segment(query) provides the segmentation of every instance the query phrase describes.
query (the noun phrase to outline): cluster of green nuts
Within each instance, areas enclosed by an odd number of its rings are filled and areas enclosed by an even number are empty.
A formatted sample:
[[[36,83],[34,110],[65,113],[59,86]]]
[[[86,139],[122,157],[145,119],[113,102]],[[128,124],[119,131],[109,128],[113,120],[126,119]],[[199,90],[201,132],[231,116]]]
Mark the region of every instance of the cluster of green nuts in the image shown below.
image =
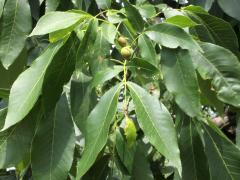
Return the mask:
[[[121,54],[124,59],[129,59],[131,56],[133,52],[132,48],[129,46],[128,45],[127,39],[125,37],[121,36],[118,38],[118,42],[121,47],[122,47],[121,50]]]

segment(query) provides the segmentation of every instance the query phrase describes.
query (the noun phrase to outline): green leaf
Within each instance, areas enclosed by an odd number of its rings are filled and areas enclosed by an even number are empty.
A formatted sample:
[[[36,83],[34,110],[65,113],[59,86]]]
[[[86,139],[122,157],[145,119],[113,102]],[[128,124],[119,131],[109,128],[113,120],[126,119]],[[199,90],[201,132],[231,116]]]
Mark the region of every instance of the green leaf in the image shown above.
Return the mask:
[[[89,77],[77,71],[77,72],[74,73],[71,83],[70,95],[71,101],[71,110],[74,121],[83,134],[85,134],[85,127],[86,121],[90,111],[93,109],[97,102],[97,97],[95,92],[92,88],[91,83],[91,77]]]
[[[91,85],[93,87],[98,87],[96,86],[101,85],[108,80],[109,80],[116,76],[121,72],[123,71],[123,66],[112,66],[114,67],[110,67],[100,71],[98,71],[92,80]]]
[[[102,9],[108,9],[112,6],[111,5],[112,0],[96,0],[96,2],[99,8]]]
[[[161,54],[162,73],[165,84],[169,92],[173,94],[176,102],[181,109],[187,114],[192,117],[200,115],[200,108],[201,110],[200,101],[200,91],[198,85],[197,77],[192,61],[191,57],[188,51],[180,49],[181,48],[175,49],[171,49],[163,48]]]
[[[49,66],[44,77],[44,81],[42,89],[42,98],[44,106],[44,107],[47,111],[52,108],[56,106],[55,105],[62,93],[63,87],[63,85],[67,83],[70,79],[75,67],[76,57],[76,55],[77,37],[73,34],[61,48],[54,57]]]
[[[175,25],[182,27],[182,28],[195,26],[198,24],[196,23],[188,17],[186,16],[181,15],[177,15],[169,18],[167,18],[165,22]]]
[[[142,16],[146,18],[150,18],[155,16],[156,15],[156,11],[154,6],[150,4],[144,4],[136,7],[141,15]]]
[[[109,174],[111,169],[110,170],[109,163],[111,157],[108,153],[108,155],[104,155],[100,157],[96,161],[86,174],[82,177],[82,180],[101,180],[108,179]]]
[[[190,3],[196,5],[196,6],[200,6],[206,10],[207,11],[211,9],[212,5],[214,2],[214,0],[190,0]]]
[[[204,152],[204,148],[197,130],[197,128],[194,123],[192,119],[188,118],[185,116],[186,117],[182,117],[181,121],[179,137],[181,157],[182,163],[183,172],[182,175],[182,179],[186,180],[209,179],[209,171],[206,156]]]
[[[0,77],[4,77],[5,78],[0,78],[0,88],[9,89],[10,89],[12,85],[19,75],[21,73],[24,71],[27,63],[27,51],[25,47],[22,51],[10,67],[7,69],[4,68],[0,62]]]
[[[193,26],[191,30],[201,41],[213,43],[226,48],[230,50],[235,53],[238,53],[239,46],[237,37],[230,23],[227,22],[221,19],[214,16],[212,16],[208,14],[198,13],[190,11],[187,11],[190,18],[200,25],[194,27]]]
[[[217,0],[217,1],[219,5],[225,13],[234,18],[238,20],[239,22],[240,20],[240,16],[239,12],[240,6],[240,2],[236,0],[227,0],[229,1],[221,0]]]
[[[7,112],[7,108],[2,108],[4,109],[0,109],[0,128],[2,128],[3,127],[6,116]]]
[[[87,171],[92,165],[95,161],[99,153],[103,148],[107,141],[110,125],[115,116],[117,109],[118,98],[122,84],[119,84],[112,88],[104,94],[95,108],[93,109],[88,117],[86,124],[86,134],[84,151],[82,156],[79,162],[78,161],[77,172],[77,179],[80,179]]]
[[[32,24],[31,23],[31,19],[30,8],[27,0],[10,0],[5,3],[3,14],[1,18],[0,25],[0,60],[5,68],[7,69],[14,61],[16,59],[23,49],[25,45],[25,41],[27,37],[27,34],[30,32]]]
[[[141,57],[145,59],[150,63],[155,66],[159,65],[158,64],[158,59],[155,49],[153,42],[145,35],[143,35],[138,38],[138,45],[140,49],[140,51]]]
[[[95,19],[94,19],[89,22],[89,24],[86,33],[85,33],[80,45],[77,52],[77,57],[76,68],[77,70],[81,70],[82,66],[89,61],[89,60],[93,55],[95,50],[93,50],[94,45],[97,35],[98,21]]]
[[[40,35],[42,35],[54,32],[60,30],[69,28],[69,27],[78,25],[78,24],[89,16],[88,14],[83,12],[83,13],[66,12],[62,12],[54,11],[56,12],[52,12],[48,13],[42,17],[40,19],[37,23],[36,27],[34,28],[32,32],[29,36]]]
[[[103,22],[100,26],[101,28],[101,30],[103,34],[103,36],[109,43],[114,44],[115,37],[117,33],[117,28],[115,27],[116,26],[110,23]]]
[[[230,104],[237,107],[240,107],[240,64],[236,56],[228,50],[222,47],[213,44],[207,43],[203,43],[201,46],[204,52],[203,54],[198,53],[194,55],[198,71],[203,79],[211,79],[213,87],[217,93],[217,97],[222,101]]]
[[[5,2],[5,0],[0,0],[0,18],[1,18],[4,6]]]
[[[154,180],[153,174],[150,167],[150,162],[148,160],[148,155],[149,145],[144,144],[143,142],[139,141],[137,144],[134,159],[132,174],[132,178],[133,177],[138,180]]]
[[[127,16],[127,17],[129,21],[133,27],[133,28],[139,32],[141,32],[144,28],[144,21],[141,15],[137,9],[135,7],[125,0],[124,0],[125,4],[125,8],[124,6]]]
[[[180,155],[178,147],[176,134],[173,122],[170,114],[167,110],[164,105],[159,102],[157,98],[155,98],[149,94],[143,89],[139,86],[131,82],[128,82],[128,88],[130,89],[130,93],[134,104],[138,122],[143,131],[145,135],[153,146],[168,159],[169,159],[178,170],[181,174],[181,166]]]
[[[10,89],[0,88],[0,98],[8,98],[10,93]],[[1,128],[0,127],[0,129],[1,129]]]
[[[12,86],[10,93],[9,100],[8,111],[4,126],[2,130],[2,131],[6,129],[20,121],[25,117],[32,108],[36,102],[38,98],[41,93],[44,76],[48,67],[52,60],[54,56],[64,43],[62,41],[55,44],[50,44],[49,46],[43,54],[34,61],[30,68],[29,68],[21,74],[20,75],[17,79]]]
[[[238,110],[236,117],[237,117],[237,121],[236,134],[236,144],[238,147],[239,149],[240,147],[240,113]]]
[[[211,80],[203,80],[199,75],[198,78],[198,82],[201,92],[201,96],[204,98],[202,104],[205,105],[209,105],[217,109],[215,110],[221,115],[225,114],[224,113],[224,104],[217,98],[217,94],[216,91],[212,90],[211,84]]]
[[[240,150],[229,140],[227,138],[221,131],[210,122],[209,122],[210,127],[202,123],[203,132],[203,136],[205,143],[205,153],[206,153],[209,165],[211,179],[226,180],[226,179],[235,180],[240,178]]]
[[[16,165],[25,158],[30,155],[30,148],[34,134],[37,122],[39,121],[42,116],[39,105],[37,105],[22,122],[18,124],[3,132],[0,132],[0,169],[17,166]]]
[[[145,32],[146,34],[149,38],[163,46],[170,48],[176,48],[180,46],[180,47],[184,49],[197,50],[201,51],[201,49],[200,47],[184,30],[177,26],[170,24],[165,23],[161,23],[161,24],[154,25],[149,27]]]
[[[66,95],[63,95],[57,104],[55,109],[51,113],[49,116],[42,118],[37,128],[37,132],[35,137],[33,141],[31,152],[31,161],[32,165],[33,179],[40,180],[53,179],[51,180],[67,179],[68,172],[70,169],[72,164],[75,144],[75,133],[70,111],[67,100]]]
[[[119,157],[121,161],[127,169],[129,174],[133,173],[132,172],[134,159],[135,152],[136,150],[136,146],[135,145],[130,148],[129,147],[127,143],[124,138],[119,129],[117,129],[116,132],[116,149]]]
[[[47,13],[51,11],[55,11],[59,5],[60,1],[61,0],[46,0],[46,11],[45,9],[46,13]]]

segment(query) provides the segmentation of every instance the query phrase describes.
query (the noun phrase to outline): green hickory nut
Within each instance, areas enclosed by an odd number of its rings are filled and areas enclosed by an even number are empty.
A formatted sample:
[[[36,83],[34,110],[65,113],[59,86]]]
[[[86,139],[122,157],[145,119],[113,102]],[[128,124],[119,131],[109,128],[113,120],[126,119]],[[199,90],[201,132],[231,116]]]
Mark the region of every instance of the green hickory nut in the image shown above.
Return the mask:
[[[133,52],[132,48],[128,46],[127,47],[123,47],[121,50],[121,54],[124,59],[129,59],[131,56]]]
[[[123,47],[127,46],[127,41],[125,37],[121,36],[118,38],[118,42],[121,47]]]

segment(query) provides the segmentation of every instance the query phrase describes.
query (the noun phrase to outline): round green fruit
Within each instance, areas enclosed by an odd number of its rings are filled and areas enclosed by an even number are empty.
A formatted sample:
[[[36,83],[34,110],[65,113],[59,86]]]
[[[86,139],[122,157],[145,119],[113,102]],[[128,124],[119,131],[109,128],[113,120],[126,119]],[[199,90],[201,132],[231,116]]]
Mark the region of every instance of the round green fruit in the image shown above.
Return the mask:
[[[123,47],[121,50],[121,54],[124,59],[129,59],[131,57],[133,50],[129,47]]]
[[[118,42],[121,47],[123,47],[127,46],[127,41],[125,37],[121,36],[118,38]]]

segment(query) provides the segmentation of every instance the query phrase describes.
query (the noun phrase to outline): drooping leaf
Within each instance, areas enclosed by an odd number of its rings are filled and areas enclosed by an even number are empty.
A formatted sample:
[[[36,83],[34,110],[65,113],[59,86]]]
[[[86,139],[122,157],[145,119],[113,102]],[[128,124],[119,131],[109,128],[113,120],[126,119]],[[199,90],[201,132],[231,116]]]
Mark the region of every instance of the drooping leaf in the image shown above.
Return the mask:
[[[42,95],[44,106],[44,107],[47,111],[55,106],[55,105],[62,93],[63,87],[63,85],[67,83],[71,77],[75,67],[76,57],[76,55],[77,37],[73,34],[67,41],[54,57],[49,66],[46,72],[42,89]]]
[[[144,131],[145,135],[153,146],[168,159],[169,159],[178,170],[181,174],[181,165],[179,149],[178,148],[176,134],[173,122],[170,114],[167,110],[164,105],[160,103],[157,99],[152,96],[139,86],[131,82],[128,82],[128,88],[130,89],[130,93],[134,104],[138,122],[143,131]]]
[[[180,46],[181,48],[186,49],[197,50],[201,51],[201,49],[200,47],[184,30],[177,26],[170,24],[166,23],[162,23],[160,24],[154,25],[147,28],[145,33],[149,38],[163,46],[170,48],[176,48]]]
[[[74,126],[72,120],[70,111],[67,100],[65,95],[63,95],[57,104],[55,109],[51,113],[48,117],[43,117],[39,123],[35,138],[34,138],[32,147],[31,152],[31,160],[32,166],[33,178],[37,180],[42,180],[51,179],[53,180],[66,179],[72,164],[75,144],[75,137]]]
[[[125,0],[124,0],[125,6],[126,7],[124,7],[126,11],[127,17],[129,21],[132,25],[135,30],[139,32],[141,32],[143,30],[144,26],[144,21],[141,15],[137,9],[127,1]]]
[[[118,97],[119,95],[122,84],[119,84],[112,88],[104,94],[97,105],[91,112],[86,122],[86,128],[85,145],[83,154],[79,162],[78,163],[77,170],[78,168],[77,175],[77,179],[80,179],[87,171],[92,165],[96,159],[98,154],[102,149],[106,143],[107,141],[108,133],[112,120],[114,119],[117,108]]]
[[[138,41],[138,45],[140,49],[141,57],[145,59],[150,63],[155,66],[159,65],[158,64],[157,56],[154,45],[150,39],[145,35],[143,35],[139,37]]]
[[[7,1],[4,7],[3,15],[2,15],[0,23],[0,60],[6,69],[11,65],[21,52],[23,50],[27,36],[31,29],[31,21],[30,8],[27,0],[9,0],[11,1]]]
[[[238,179],[240,178],[240,150],[216,127],[210,122],[209,122],[210,127],[203,123],[202,124],[203,132],[203,136],[205,143],[205,151],[208,161],[210,172],[211,179],[215,179],[224,180],[229,179],[233,180]]]
[[[43,82],[45,73],[54,56],[64,43],[62,40],[61,42],[59,42],[54,44],[50,44],[43,54],[34,61],[30,68],[29,68],[21,74],[19,76],[12,86],[10,93],[9,100],[8,111],[7,115],[3,129],[4,130],[15,124],[23,119],[28,113],[34,105],[38,98],[41,93],[42,87]]]
[[[84,136],[85,132],[85,126],[87,118],[90,112],[96,104],[97,102],[97,98],[96,94],[92,88],[91,81],[92,78],[78,72],[75,72],[72,79],[71,84],[70,94],[71,102],[71,110],[74,121],[77,126],[81,131]]]
[[[60,2],[60,0],[46,0],[46,8],[45,12],[47,13],[53,11],[55,11],[57,8]]]
[[[35,129],[37,122],[41,119],[42,115],[42,114],[38,104],[36,106],[22,122],[12,127],[5,131],[1,132],[0,133],[0,169],[11,167],[16,165],[25,158],[30,155],[30,148],[32,140],[34,135]]]
[[[204,13],[200,13],[189,10],[187,11],[186,11],[190,18],[191,18],[200,25],[192,27],[192,31],[201,41],[213,43],[226,48],[230,50],[235,53],[239,52],[238,51],[239,46],[238,42],[237,37],[231,25],[227,22],[221,19],[211,15]]]
[[[198,82],[201,93],[202,101],[201,100],[202,105],[209,105],[217,109],[216,110],[221,116],[224,112],[224,103],[221,102],[217,97],[217,93],[212,89],[211,84],[211,80],[203,80],[199,75],[198,78]]]
[[[165,84],[169,92],[173,94],[176,102],[181,109],[187,114],[192,117],[196,116],[200,114],[200,94],[198,84],[197,77],[192,61],[191,57],[187,50],[183,50],[179,48],[177,49],[171,49],[163,48],[161,55],[162,72]]]
[[[50,12],[45,15],[42,17],[41,17],[36,26],[33,30],[29,36],[40,35],[42,35],[58,31],[59,30],[66,29],[72,26],[75,26],[88,17],[90,16],[88,14],[83,12],[84,13],[65,12],[60,12],[56,11],[54,12]]]
[[[80,45],[77,52],[77,57],[76,68],[77,70],[81,70],[81,69],[85,63],[87,63],[91,57],[92,55],[93,57],[94,52],[92,48],[93,48],[97,35],[98,20],[94,19],[90,21],[86,32],[85,33]]]
[[[196,127],[192,119],[191,119],[186,116],[182,117],[181,121],[179,137],[182,166],[183,170],[182,177],[184,180],[203,179],[210,179],[209,174],[208,166],[206,156],[204,152],[204,148],[202,143]]]
[[[100,180],[107,179],[110,171],[109,163],[111,156],[109,155],[104,155],[102,156],[98,159],[97,160],[89,170],[82,178],[82,180],[91,180],[89,179]]]
[[[116,130],[116,149],[119,157],[121,161],[128,171],[129,174],[133,173],[132,172],[134,159],[136,148],[136,146],[135,145],[129,148],[129,147],[126,141],[121,133],[118,128],[118,130]]]
[[[239,22],[240,20],[239,10],[240,8],[240,2],[236,0],[227,0],[229,1],[221,0],[217,0],[217,1],[219,5],[225,13],[234,18],[238,20]]]
[[[153,174],[150,167],[150,163],[149,163],[147,155],[148,155],[149,145],[144,144],[143,142],[139,141],[137,144],[134,159],[132,174],[133,177],[139,180],[152,180],[154,179]]]
[[[96,0],[96,2],[99,8],[102,9],[109,9],[111,6],[111,1],[113,0]]]
[[[200,74],[203,79],[210,79],[213,87],[217,93],[217,97],[222,101],[230,104],[237,107],[240,107],[240,64],[236,56],[228,50],[222,47],[213,44],[207,43],[203,43],[201,46],[204,52],[203,55],[199,53],[195,55],[195,63],[197,63],[197,68]]]

